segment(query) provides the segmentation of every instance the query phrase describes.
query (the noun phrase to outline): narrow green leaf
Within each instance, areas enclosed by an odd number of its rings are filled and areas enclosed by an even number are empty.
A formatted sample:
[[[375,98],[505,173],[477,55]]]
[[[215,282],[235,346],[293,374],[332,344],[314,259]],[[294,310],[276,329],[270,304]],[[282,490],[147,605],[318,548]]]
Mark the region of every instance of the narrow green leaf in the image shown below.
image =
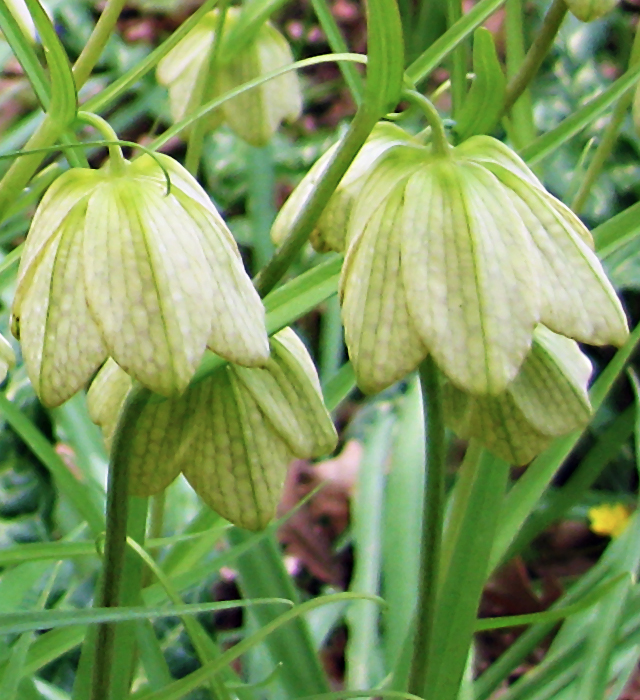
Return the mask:
[[[292,605],[291,601],[280,598],[264,598],[257,600],[246,600],[196,604],[175,605],[167,607],[151,606],[142,606],[82,609],[76,610],[48,610],[41,612],[21,612],[0,614],[0,634],[11,634],[37,630],[43,630],[74,625],[123,622],[141,619],[154,619],[196,614],[248,606],[281,604]]]
[[[592,100],[576,112],[564,120],[556,127],[538,138],[520,151],[520,156],[530,165],[537,163],[597,119],[601,115],[628,91],[634,87],[640,77],[640,65],[636,65],[628,70],[597,97]]]
[[[67,54],[61,42],[49,17],[38,0],[25,0],[39,35],[40,40],[44,48],[51,79],[51,101],[47,108],[47,115],[62,129],[71,124],[77,113],[77,96],[75,82]]]
[[[480,27],[474,33],[473,56],[473,68],[475,76],[472,86],[468,93],[458,116],[455,130],[461,141],[473,135],[487,133],[493,126],[499,117],[504,99],[506,80],[496,50],[492,34],[487,29]]]

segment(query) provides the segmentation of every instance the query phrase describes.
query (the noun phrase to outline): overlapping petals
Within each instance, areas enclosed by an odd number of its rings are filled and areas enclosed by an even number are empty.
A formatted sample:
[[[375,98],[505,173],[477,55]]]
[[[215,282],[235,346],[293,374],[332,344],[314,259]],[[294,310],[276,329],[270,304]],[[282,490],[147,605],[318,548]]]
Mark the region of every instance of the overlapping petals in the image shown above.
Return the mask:
[[[543,326],[537,326],[531,350],[527,356],[517,377],[502,393],[494,396],[475,396],[461,391],[448,382],[444,389],[446,420],[459,436],[466,439],[475,438],[495,454],[514,464],[526,464],[555,438],[586,426],[592,414],[587,388],[592,369],[591,363],[574,341],[554,333]]]
[[[415,141],[391,146],[379,157],[358,192],[350,213],[346,233],[347,247],[340,288],[347,345],[360,387],[367,392],[379,391],[406,374],[429,353],[454,386],[473,395],[499,395],[514,381],[530,351],[534,329],[541,323],[559,334],[595,345],[623,343],[629,333],[623,309],[593,250],[590,234],[576,216],[544,189],[524,163],[509,149],[490,137],[478,136],[444,154],[435,154]]]
[[[124,170],[112,171],[108,165],[99,171],[72,170],[61,176],[47,192],[36,212],[22,258],[12,313],[14,333],[20,337],[27,370],[36,391],[46,405],[60,405],[84,385],[108,356],[129,374],[155,392],[168,396],[183,392],[198,366],[207,346],[228,360],[250,366],[264,364],[269,352],[262,304],[245,272],[234,240],[204,191],[185,170],[168,156],[157,156],[172,179],[169,194],[163,171],[153,158],[144,155],[133,163],[124,163]]]
[[[152,399],[146,404],[136,422],[135,435],[126,449],[132,494],[149,497],[165,488],[182,472],[198,494],[212,508],[235,524],[250,529],[261,529],[273,518],[289,463],[292,459],[323,456],[334,449],[338,437],[323,402],[315,368],[303,344],[289,328],[271,338],[271,357],[264,368],[245,368],[229,365],[188,389],[181,397],[160,402]],[[107,363],[94,380],[89,392],[89,409],[94,421],[102,426],[107,441],[111,440],[120,408],[130,387],[128,377],[113,363]]]

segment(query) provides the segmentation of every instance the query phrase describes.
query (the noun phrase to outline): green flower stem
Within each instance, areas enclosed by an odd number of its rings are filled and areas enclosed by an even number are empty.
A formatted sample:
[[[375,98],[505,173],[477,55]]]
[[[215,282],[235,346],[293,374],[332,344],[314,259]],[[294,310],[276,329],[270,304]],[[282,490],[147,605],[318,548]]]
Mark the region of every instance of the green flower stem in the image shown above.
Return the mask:
[[[108,147],[110,158],[110,165],[112,172],[119,173],[124,170],[126,163],[119,142],[118,136],[108,122],[98,115],[89,112],[79,111],[77,117],[78,121],[86,123],[94,127],[107,142],[112,142]]]
[[[216,21],[213,43],[210,49],[208,61],[208,67],[206,71],[200,71],[199,82],[196,87],[198,98],[197,104],[201,105],[212,99],[215,88],[215,80],[216,66],[218,62],[228,7],[228,0],[223,0]],[[185,167],[193,176],[197,177],[204,146],[204,141],[208,126],[206,118],[201,118],[195,122],[189,133],[185,163]]]
[[[517,74],[525,58],[523,11],[523,0],[507,0],[505,7],[506,71],[508,81]],[[511,126],[509,133],[517,149],[523,148],[535,138],[535,131],[531,95],[529,90],[525,89],[520,97],[513,105],[510,116]]]
[[[108,1],[87,42],[73,67],[73,74],[77,89],[81,88],[90,76],[112,34],[126,0],[108,0]]]
[[[578,215],[583,208],[590,193],[592,186],[600,174],[616,143],[620,129],[623,123],[629,108],[634,98],[634,91],[630,91],[619,99],[614,109],[611,119],[606,128],[589,166],[581,181],[580,187],[571,204],[572,208]],[[640,24],[636,29],[628,67],[629,70],[640,62]]]
[[[420,93],[414,90],[407,90],[402,93],[402,98],[415,105],[421,110],[431,128],[433,152],[440,155],[445,155],[449,152],[450,148],[445,132],[444,125],[436,109],[429,99]]]
[[[424,686],[434,641],[432,635],[436,609],[436,600],[439,578],[445,499],[445,429],[439,372],[433,359],[429,355],[421,364],[419,370],[422,393],[425,428],[425,472],[423,517],[417,620],[408,689],[412,693],[427,699],[429,690]]]
[[[452,63],[451,77],[452,89],[452,105],[451,114],[454,119],[463,105],[465,100],[467,81],[466,75],[467,71],[467,50],[463,41],[453,51],[450,59]],[[461,0],[447,0],[447,23],[448,27],[452,26],[463,17]]]
[[[306,241],[326,204],[351,163],[371,132],[381,115],[370,110],[364,103],[358,110],[345,137],[338,147],[324,175],[318,183],[312,195],[298,214],[289,234],[277,252],[255,278],[255,286],[262,297],[274,288]]]
[[[508,112],[534,78],[553,43],[568,10],[565,0],[554,0],[544,18],[542,25],[518,72],[509,82],[506,89],[504,112]]]
[[[121,421],[115,433],[110,463],[107,490],[106,521],[106,533],[104,546],[102,586],[96,601],[96,607],[115,607],[119,606],[127,546],[126,542],[129,505],[128,491],[129,483],[128,459],[122,459],[122,455],[137,426],[137,421],[129,416],[139,416],[141,411],[136,408],[145,404],[149,395],[149,390],[131,391],[122,412]],[[110,696],[115,648],[116,628],[114,624],[107,623],[99,626],[95,647],[91,700],[108,700]],[[122,416],[126,416],[126,421],[122,421]]]

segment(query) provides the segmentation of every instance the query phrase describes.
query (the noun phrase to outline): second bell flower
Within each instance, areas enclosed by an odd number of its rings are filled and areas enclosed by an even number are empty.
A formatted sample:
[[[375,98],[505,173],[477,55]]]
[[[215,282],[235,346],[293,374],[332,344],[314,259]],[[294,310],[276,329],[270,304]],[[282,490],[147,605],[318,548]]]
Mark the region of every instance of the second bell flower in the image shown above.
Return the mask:
[[[559,334],[594,345],[623,344],[628,334],[625,313],[595,254],[589,231],[568,208],[548,193],[520,158],[497,140],[478,135],[455,147],[434,151],[417,140],[391,147],[376,161],[351,210],[346,237],[348,243],[340,285],[346,341],[360,388],[367,392],[380,391],[413,370],[429,353],[453,385],[470,394],[498,395],[515,379],[531,347],[534,329],[540,323]]]
[[[12,312],[12,329],[21,342],[25,363],[35,391],[47,406],[60,405],[81,388],[108,356],[113,358],[127,373],[153,391],[169,397],[184,391],[208,347],[227,360],[249,366],[265,364],[269,354],[263,306],[245,271],[235,241],[204,190],[186,170],[170,157],[145,155],[133,162],[112,160],[100,170],[73,169],[62,175],[47,191],[34,216],[21,261]],[[159,162],[171,180],[170,192]]]

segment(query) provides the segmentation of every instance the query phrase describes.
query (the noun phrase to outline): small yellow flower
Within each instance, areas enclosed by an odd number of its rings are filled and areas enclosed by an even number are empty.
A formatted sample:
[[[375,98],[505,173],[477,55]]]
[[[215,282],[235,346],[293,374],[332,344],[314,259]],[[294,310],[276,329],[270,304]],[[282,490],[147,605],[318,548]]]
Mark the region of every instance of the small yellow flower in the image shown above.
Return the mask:
[[[390,147],[375,162],[353,205],[346,234],[347,248],[340,284],[345,337],[359,385],[366,393],[380,391],[413,370],[429,352],[452,384],[467,393],[498,395],[515,379],[531,347],[534,329],[539,324],[575,340],[596,345],[625,343],[628,333],[624,311],[593,250],[590,233],[567,207],[550,195],[518,156],[498,141],[488,136],[475,136],[445,153],[436,153],[416,139]]]
[[[73,169],[62,175],[47,191],[35,214],[21,260],[12,312],[12,329],[21,342],[26,367],[37,394],[47,406],[60,405],[85,384],[107,357],[111,357],[130,375],[155,392],[168,396],[184,391],[208,347],[226,359],[248,366],[263,365],[269,354],[263,306],[244,269],[235,241],[204,190],[182,166],[167,156],[157,155],[171,177],[171,192],[167,195],[164,174],[156,161],[146,154],[132,163],[124,161],[115,169],[108,164],[99,170]]]
[[[628,525],[631,513],[627,507],[622,504],[618,503],[616,504],[605,504],[590,508],[588,514],[590,522],[590,529],[596,534],[603,536],[609,536],[615,538],[621,535]]]
[[[211,99],[254,79],[293,63],[293,57],[286,39],[267,21],[250,42],[226,60],[225,37],[242,16],[239,8],[229,8],[225,18],[225,27],[214,75],[210,75],[211,50],[213,49],[218,11],[212,11],[170,52],[158,64],[157,76],[160,83],[168,87],[172,118],[177,121],[188,115],[202,104],[203,86],[212,81],[215,89],[208,91]],[[261,146],[267,143],[283,121],[293,121],[300,115],[302,108],[302,97],[297,75],[292,71],[250,90],[226,102],[209,117],[209,127],[214,128],[224,121],[239,136],[252,145]]]
[[[295,458],[310,459],[328,454],[335,448],[337,437],[332,421],[324,405],[315,368],[304,346],[292,330],[285,329],[271,338],[271,356],[264,368],[243,368],[230,364],[190,388],[181,397],[161,402],[152,399],[144,408],[136,424],[136,433],[128,449],[130,490],[133,495],[148,496],[162,491],[182,472],[199,496],[214,510],[235,524],[250,529],[263,529],[274,516],[289,463]],[[102,428],[108,443],[112,440],[120,408],[130,387],[130,380],[114,363],[108,362],[91,385],[88,397],[90,415]]]

